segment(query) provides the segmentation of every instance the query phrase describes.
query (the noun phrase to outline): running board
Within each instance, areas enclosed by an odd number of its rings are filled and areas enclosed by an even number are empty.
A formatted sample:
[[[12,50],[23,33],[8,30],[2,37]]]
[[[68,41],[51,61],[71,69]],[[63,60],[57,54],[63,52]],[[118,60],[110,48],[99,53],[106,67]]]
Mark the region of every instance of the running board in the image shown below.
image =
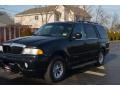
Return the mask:
[[[89,65],[94,64],[98,61],[92,61],[90,62],[89,62],[82,64],[75,66],[72,67],[72,69],[82,68],[83,67]]]

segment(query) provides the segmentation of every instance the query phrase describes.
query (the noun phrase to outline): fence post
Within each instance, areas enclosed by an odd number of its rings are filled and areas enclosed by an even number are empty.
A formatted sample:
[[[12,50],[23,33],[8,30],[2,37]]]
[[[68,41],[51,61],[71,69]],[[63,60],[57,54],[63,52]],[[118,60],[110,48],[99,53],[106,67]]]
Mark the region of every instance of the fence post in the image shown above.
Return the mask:
[[[11,29],[12,28],[8,27],[9,33],[9,41],[11,38]]]
[[[2,43],[1,38],[2,38],[1,35],[1,26],[0,29],[0,45]]]
[[[18,35],[20,38],[20,26],[19,28],[18,32],[19,30],[19,35]]]
[[[6,41],[6,28],[4,26],[4,41]]]
[[[16,29],[14,25],[14,38],[16,38]]]

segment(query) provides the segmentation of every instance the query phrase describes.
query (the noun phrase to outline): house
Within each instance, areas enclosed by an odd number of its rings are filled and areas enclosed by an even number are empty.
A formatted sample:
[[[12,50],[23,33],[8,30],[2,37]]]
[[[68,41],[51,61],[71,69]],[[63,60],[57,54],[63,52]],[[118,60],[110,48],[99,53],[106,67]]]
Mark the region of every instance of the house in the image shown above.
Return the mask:
[[[14,24],[14,19],[5,12],[1,11],[0,12],[0,27],[3,26],[9,25],[10,24]]]
[[[69,21],[84,20],[90,20],[91,18],[91,16],[84,10],[78,6],[66,5],[50,5],[52,6],[48,6],[33,8],[29,9],[20,13],[16,14],[15,19],[15,23],[18,23],[22,25],[32,25],[32,28],[38,28],[42,25],[49,22],[62,21]]]

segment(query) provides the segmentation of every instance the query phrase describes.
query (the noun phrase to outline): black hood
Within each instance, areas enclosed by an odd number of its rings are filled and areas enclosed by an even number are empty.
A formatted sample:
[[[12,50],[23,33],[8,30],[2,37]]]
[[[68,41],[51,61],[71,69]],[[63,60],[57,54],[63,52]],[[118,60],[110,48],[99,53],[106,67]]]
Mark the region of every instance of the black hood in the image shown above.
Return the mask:
[[[21,37],[14,39],[10,40],[7,42],[5,43],[14,43],[23,44],[29,46],[37,46],[43,43],[51,41],[57,39],[56,37],[40,36],[27,36],[25,37]]]

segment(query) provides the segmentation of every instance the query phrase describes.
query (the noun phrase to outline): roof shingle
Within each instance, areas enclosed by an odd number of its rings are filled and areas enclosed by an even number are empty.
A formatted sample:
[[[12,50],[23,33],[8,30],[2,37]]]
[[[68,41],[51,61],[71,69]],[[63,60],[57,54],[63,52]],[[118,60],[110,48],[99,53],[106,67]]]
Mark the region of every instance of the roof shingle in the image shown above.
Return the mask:
[[[56,10],[57,6],[58,5],[50,5],[48,6],[36,8],[32,8],[17,14],[15,15],[24,15],[36,13],[42,13],[40,14],[51,12]],[[64,7],[71,10],[72,11],[77,15],[84,16],[85,17],[89,17],[90,18],[91,17],[87,12],[82,9],[81,8],[70,5],[63,5]]]
[[[43,13],[50,12],[55,10],[56,6],[51,5],[51,6],[42,7],[36,8],[32,8],[17,14],[15,15],[23,15],[28,14],[39,13]]]

